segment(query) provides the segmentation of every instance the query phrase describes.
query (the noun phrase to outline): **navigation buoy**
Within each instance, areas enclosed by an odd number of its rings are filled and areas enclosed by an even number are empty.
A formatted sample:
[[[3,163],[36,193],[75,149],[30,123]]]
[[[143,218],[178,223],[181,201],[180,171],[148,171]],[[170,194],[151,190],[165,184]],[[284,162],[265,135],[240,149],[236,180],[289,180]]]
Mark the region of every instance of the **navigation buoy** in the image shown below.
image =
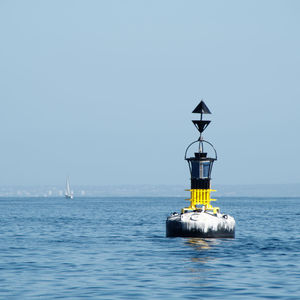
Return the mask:
[[[192,113],[200,113],[200,120],[192,120],[200,135],[199,139],[191,143],[187,148],[185,154],[185,159],[188,163],[191,177],[191,187],[188,191],[190,192],[190,198],[185,200],[190,201],[190,206],[182,209],[180,213],[173,213],[166,219],[166,237],[189,237],[212,238],[234,238],[235,234],[235,221],[233,217],[227,214],[222,214],[219,207],[213,207],[210,202],[217,200],[210,197],[211,192],[215,192],[211,187],[211,173],[214,161],[217,161],[217,153],[213,145],[209,142],[203,139],[202,134],[211,121],[203,120],[203,114],[212,114],[202,99]],[[194,156],[188,156],[190,151],[193,147],[197,147],[194,152]]]

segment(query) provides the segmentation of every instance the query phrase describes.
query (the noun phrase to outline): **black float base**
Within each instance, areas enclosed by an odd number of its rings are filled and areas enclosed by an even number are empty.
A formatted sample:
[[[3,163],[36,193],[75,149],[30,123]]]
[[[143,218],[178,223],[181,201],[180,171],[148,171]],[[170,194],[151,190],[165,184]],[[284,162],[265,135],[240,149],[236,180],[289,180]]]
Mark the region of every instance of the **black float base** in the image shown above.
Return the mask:
[[[222,214],[214,214],[207,212],[189,212],[181,214],[174,213],[166,219],[166,237],[187,237],[210,238],[235,238],[235,222],[234,218],[228,215]]]

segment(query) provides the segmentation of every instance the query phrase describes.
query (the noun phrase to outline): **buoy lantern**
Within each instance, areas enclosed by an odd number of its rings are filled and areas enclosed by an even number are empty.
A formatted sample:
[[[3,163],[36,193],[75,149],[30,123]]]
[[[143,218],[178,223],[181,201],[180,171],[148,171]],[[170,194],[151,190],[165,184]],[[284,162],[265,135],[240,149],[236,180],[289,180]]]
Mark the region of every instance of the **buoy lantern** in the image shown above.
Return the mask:
[[[213,164],[217,159],[217,153],[213,145],[209,142],[203,139],[202,134],[211,121],[203,120],[203,114],[212,114],[204,102],[205,101],[201,101],[192,113],[200,113],[200,120],[192,120],[200,135],[199,139],[191,143],[187,148],[185,154],[185,159],[188,163],[191,177],[191,186],[189,190],[190,194],[190,198],[185,200],[190,201],[190,205],[182,209],[180,213],[174,212],[166,219],[166,237],[188,237],[211,238],[234,238],[235,234],[235,221],[233,217],[227,214],[222,214],[219,207],[213,207],[210,202],[217,200],[211,198],[211,192],[216,192],[211,187],[211,175]],[[189,156],[189,152],[196,147],[193,156]]]

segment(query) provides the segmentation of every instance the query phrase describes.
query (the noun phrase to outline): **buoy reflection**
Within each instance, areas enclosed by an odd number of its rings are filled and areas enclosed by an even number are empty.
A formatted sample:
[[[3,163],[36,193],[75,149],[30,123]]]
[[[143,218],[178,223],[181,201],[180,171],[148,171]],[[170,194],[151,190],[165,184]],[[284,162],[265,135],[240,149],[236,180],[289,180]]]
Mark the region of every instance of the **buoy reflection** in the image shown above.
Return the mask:
[[[200,251],[205,250],[209,250],[213,248],[215,246],[220,244],[220,240],[218,239],[212,239],[194,238],[189,238],[186,242],[186,244]]]
[[[221,243],[220,239],[212,239],[194,238],[190,238],[185,241],[185,244],[195,250],[193,256],[188,258],[188,262],[189,260],[192,264],[192,268],[190,265],[188,270],[192,273],[200,273],[203,275],[209,271],[209,268],[203,266],[206,264],[213,261],[217,260],[217,258],[210,255],[210,250],[213,250],[213,248]]]

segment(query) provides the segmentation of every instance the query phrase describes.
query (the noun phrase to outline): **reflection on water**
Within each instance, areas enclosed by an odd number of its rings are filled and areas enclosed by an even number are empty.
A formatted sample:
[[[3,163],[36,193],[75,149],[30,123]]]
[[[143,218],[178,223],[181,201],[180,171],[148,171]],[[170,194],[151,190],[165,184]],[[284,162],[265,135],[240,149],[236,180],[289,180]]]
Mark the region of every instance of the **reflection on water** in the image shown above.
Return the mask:
[[[193,248],[198,251],[210,250],[215,246],[220,244],[221,240],[219,239],[212,239],[194,238],[189,238],[185,243]]]
[[[189,272],[193,273],[194,275],[197,274],[197,275],[194,279],[200,280],[204,280],[206,276],[206,274],[212,269],[207,266],[204,265],[208,263],[209,262],[215,261],[218,259],[217,258],[210,255],[213,248],[221,243],[221,239],[212,239],[194,238],[190,238],[185,241],[185,244],[192,248],[194,250],[195,250],[191,257],[188,258],[188,261],[192,263],[188,268]]]

